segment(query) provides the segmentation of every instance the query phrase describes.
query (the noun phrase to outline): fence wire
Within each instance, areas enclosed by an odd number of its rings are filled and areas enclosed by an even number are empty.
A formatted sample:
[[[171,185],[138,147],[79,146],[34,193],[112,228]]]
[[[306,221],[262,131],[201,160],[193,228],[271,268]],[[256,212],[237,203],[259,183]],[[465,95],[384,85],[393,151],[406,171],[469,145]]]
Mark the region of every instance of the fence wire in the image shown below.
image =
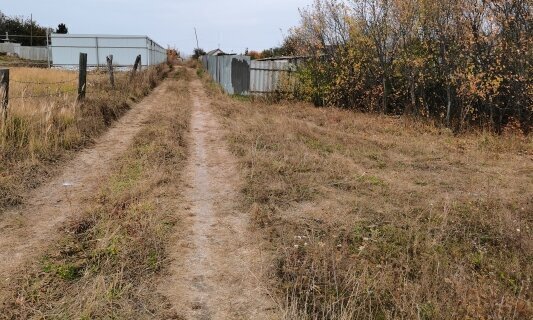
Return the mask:
[[[79,80],[78,79],[77,77],[68,80],[53,82],[39,82],[25,81],[21,81],[10,79],[10,83],[11,82],[22,84],[44,85],[56,85],[74,82]]]
[[[59,97],[64,94],[73,93],[78,91],[78,89],[76,87],[75,89],[63,90],[55,93],[51,93],[34,95],[24,95],[16,97],[9,97],[9,100],[26,99],[40,98],[51,97]]]

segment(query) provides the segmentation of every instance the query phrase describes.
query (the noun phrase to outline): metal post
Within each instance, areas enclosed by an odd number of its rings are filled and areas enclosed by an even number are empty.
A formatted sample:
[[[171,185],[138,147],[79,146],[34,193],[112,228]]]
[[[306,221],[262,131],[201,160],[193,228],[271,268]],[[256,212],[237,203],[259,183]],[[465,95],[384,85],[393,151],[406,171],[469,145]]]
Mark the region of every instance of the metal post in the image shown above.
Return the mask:
[[[79,74],[78,95],[78,101],[82,101],[85,97],[86,91],[86,86],[87,64],[87,53],[80,53],[79,66]]]
[[[110,56],[106,57],[109,74],[111,87],[114,89],[115,87],[114,75],[113,68],[113,55],[108,55]]]
[[[139,54],[136,58],[136,60],[135,60],[132,72],[130,79],[132,79],[135,75],[138,68],[141,62],[141,55]]]
[[[95,37],[96,45],[96,58],[97,66],[97,70],[99,70],[100,63],[98,62],[100,62],[99,57],[99,42],[98,37]]]
[[[153,65],[153,42],[154,41],[150,40],[150,54],[149,58],[148,65],[151,66]]]
[[[7,111],[9,99],[9,69],[0,69],[0,97],[1,101],[2,111],[4,122],[4,124],[7,118]]]

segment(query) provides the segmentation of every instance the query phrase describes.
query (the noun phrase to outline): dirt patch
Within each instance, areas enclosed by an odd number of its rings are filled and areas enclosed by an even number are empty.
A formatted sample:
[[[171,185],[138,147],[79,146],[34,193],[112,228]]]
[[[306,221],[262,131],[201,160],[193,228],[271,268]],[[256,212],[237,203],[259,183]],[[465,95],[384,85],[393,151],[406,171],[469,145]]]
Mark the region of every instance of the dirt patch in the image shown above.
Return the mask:
[[[174,304],[175,309],[185,318],[198,319],[271,319],[276,318],[277,305],[265,289],[262,266],[265,261],[266,254],[262,253],[255,236],[249,229],[249,221],[248,214],[238,209],[239,197],[242,184],[235,158],[230,154],[223,139],[224,133],[210,107],[210,103],[199,80],[195,80],[191,82],[193,105],[190,140],[190,158],[186,168],[183,213],[188,216],[185,223],[191,228],[184,234],[176,236],[175,245],[171,253],[173,260],[169,277],[165,277],[161,284],[161,290]]]

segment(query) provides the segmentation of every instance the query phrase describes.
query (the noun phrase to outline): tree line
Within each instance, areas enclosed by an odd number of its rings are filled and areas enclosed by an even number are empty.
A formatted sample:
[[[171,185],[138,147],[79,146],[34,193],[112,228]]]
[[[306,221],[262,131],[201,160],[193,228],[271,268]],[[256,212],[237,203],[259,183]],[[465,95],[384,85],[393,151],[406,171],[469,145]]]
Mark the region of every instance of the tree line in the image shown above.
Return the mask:
[[[4,38],[6,34],[11,35],[10,41],[18,43],[24,46],[46,46],[46,36],[47,28],[40,25],[35,21],[27,17],[19,16],[15,16],[11,17],[6,15],[0,11],[0,38]],[[68,34],[68,28],[61,22],[56,30],[51,29],[52,32]],[[13,37],[16,35],[25,37]],[[29,36],[33,34],[33,38]]]
[[[330,105],[367,111],[433,118],[456,130],[463,130],[473,125],[487,126],[499,132],[506,126],[516,126],[526,133],[531,130],[533,109],[532,60],[532,4],[526,0],[315,0],[312,6],[300,11],[301,21],[298,27],[292,29],[283,47],[292,54],[304,55],[310,57],[297,74],[300,81],[293,96],[312,101],[318,105]]]

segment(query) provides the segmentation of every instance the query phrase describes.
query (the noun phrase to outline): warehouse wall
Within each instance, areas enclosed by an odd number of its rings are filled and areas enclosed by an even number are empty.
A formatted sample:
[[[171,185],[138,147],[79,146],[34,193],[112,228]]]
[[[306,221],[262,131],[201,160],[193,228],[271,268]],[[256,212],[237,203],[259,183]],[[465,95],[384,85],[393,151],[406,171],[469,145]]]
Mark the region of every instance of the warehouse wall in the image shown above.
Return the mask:
[[[79,53],[83,52],[88,54],[88,66],[106,66],[106,56],[113,54],[113,65],[120,66],[129,66],[133,65],[136,57],[140,54],[142,65],[146,66],[155,65],[166,61],[166,50],[161,46],[148,37],[144,36],[102,35],[83,35],[61,34],[52,34],[51,38],[53,42],[51,46],[54,66],[76,66],[79,62]]]

